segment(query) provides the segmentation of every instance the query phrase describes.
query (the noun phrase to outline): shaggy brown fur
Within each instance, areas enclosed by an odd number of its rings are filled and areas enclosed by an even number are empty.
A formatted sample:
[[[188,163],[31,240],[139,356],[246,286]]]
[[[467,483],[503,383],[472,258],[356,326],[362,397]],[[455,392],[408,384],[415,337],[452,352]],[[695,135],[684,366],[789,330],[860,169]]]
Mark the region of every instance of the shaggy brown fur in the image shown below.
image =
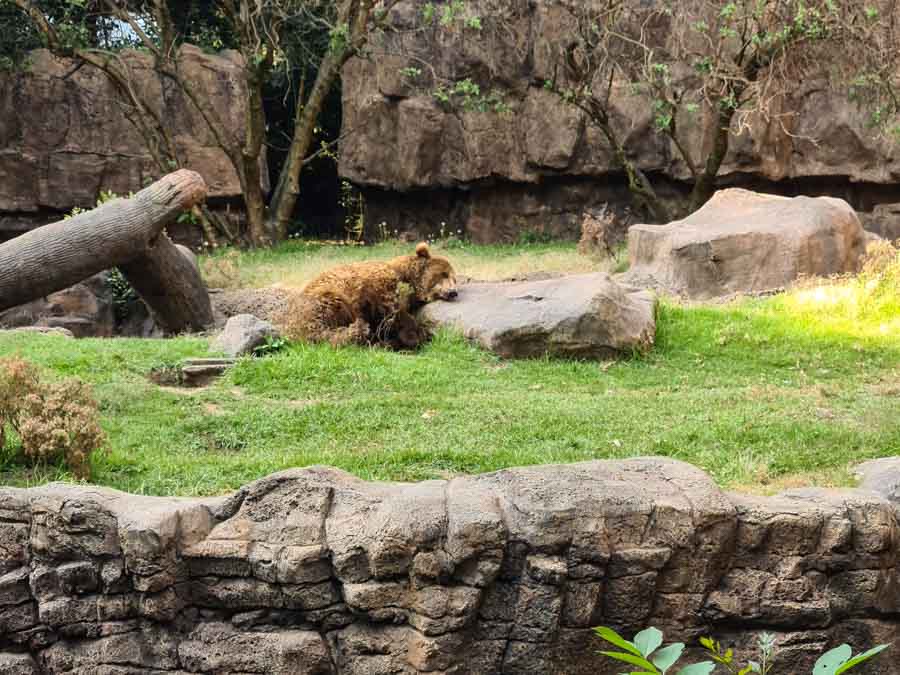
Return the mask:
[[[398,257],[386,262],[373,261],[346,265],[327,271],[311,281],[302,292],[289,301],[283,323],[287,337],[317,342],[326,341],[334,345],[383,343],[396,348],[415,348],[426,336],[414,317],[414,313],[421,305],[439,299],[449,300],[456,297],[456,276],[448,259],[431,255],[428,245],[421,242],[416,248],[415,255]]]

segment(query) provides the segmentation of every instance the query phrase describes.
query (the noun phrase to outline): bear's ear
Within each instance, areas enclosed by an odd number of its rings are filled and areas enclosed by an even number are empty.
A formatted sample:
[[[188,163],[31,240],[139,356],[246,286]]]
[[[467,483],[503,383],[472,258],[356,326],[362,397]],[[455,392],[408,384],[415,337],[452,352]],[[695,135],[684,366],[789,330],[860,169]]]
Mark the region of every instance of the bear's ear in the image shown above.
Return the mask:
[[[421,242],[416,247],[415,252],[418,257],[426,259],[430,258],[430,251],[429,247],[427,243]]]

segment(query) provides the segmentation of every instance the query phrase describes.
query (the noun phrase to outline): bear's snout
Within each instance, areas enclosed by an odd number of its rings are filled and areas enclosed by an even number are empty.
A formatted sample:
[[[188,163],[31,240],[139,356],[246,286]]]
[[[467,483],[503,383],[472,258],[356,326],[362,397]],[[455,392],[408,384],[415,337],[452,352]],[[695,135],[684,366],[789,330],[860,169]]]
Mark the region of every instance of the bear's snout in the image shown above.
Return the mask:
[[[458,291],[455,289],[454,289],[447,291],[445,299],[448,300],[452,300],[457,298],[458,296]]]

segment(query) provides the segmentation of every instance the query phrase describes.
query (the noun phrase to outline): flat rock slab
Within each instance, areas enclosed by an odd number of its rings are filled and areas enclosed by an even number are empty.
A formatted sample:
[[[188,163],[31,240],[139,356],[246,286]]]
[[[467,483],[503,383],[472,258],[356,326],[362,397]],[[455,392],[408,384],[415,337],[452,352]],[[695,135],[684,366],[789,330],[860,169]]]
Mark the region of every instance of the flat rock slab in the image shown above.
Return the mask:
[[[685,219],[664,225],[635,225],[629,231],[630,269],[625,278],[632,283],[647,285],[693,299],[706,299],[744,293],[758,293],[784,288],[802,276],[824,276],[856,272],[865,251],[864,231],[854,210],[845,201],[833,198],[785,197],[757,193],[741,189],[728,189],[717,192],[706,205]]]
[[[424,308],[419,317],[433,325],[453,327],[484,347],[506,358],[526,358],[547,355],[580,358],[607,358],[651,348],[655,338],[655,298],[651,293],[621,285],[602,272],[531,282],[507,283],[475,283],[462,286],[455,302],[433,302]]]

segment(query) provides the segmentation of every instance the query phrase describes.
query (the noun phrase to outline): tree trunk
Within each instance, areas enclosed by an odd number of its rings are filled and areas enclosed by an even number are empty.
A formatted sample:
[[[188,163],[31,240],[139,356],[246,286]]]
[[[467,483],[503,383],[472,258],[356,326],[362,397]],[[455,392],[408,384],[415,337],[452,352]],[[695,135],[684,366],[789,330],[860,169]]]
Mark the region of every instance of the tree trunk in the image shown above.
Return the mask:
[[[181,170],[164,177],[129,199],[116,199],[72,218],[35,229],[0,246],[0,311],[19,305],[69,287],[103,270],[129,262],[149,249],[167,224],[173,221],[179,214],[206,199],[206,186],[200,175],[188,170]]]
[[[143,255],[125,264],[119,265],[119,269],[149,307],[165,332],[171,334],[206,330],[214,324],[213,312],[209,296],[195,262],[177,248],[165,233],[160,233]]]
[[[282,169],[270,209],[273,222],[271,229],[280,240],[286,238],[288,229],[300,192],[300,175],[304,165],[304,161],[314,140],[315,127],[329,91],[338,77],[342,66],[346,61],[349,54],[348,50],[340,53],[329,52],[324,59],[309,97],[305,103],[298,99],[293,137],[287,158]]]
[[[592,115],[592,120],[601,130],[612,148],[615,159],[625,172],[627,177],[629,190],[638,203],[646,207],[652,217],[659,223],[666,223],[672,220],[669,210],[656,193],[646,174],[629,159],[623,147],[607,119],[597,115]]]
[[[689,209],[691,213],[699,209],[711,198],[715,191],[717,177],[721,166],[728,152],[730,141],[730,129],[735,110],[731,107],[720,107],[716,116],[716,126],[714,130],[713,145],[707,157],[703,171],[697,177],[690,198]]]

